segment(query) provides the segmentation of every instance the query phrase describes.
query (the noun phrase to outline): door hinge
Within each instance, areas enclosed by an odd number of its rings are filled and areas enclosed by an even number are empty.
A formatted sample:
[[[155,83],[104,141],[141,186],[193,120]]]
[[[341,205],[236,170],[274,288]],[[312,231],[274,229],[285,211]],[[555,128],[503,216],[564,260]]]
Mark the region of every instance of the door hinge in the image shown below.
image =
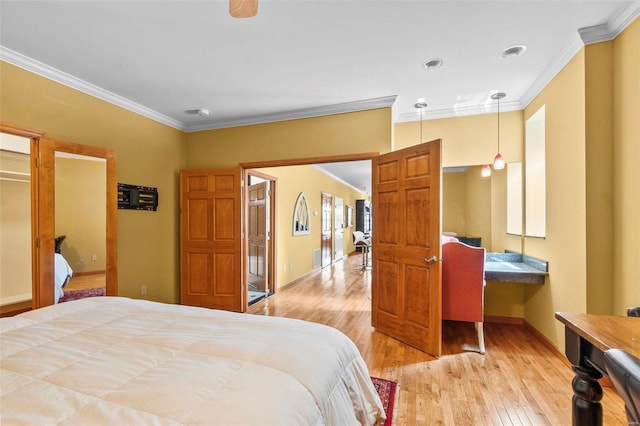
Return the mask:
[[[36,158],[36,168],[39,168],[40,166],[40,158],[38,155]]]
[[[241,188],[244,188],[244,180],[242,179],[241,178],[240,183]]]
[[[268,196],[271,196],[272,195],[271,190],[268,190],[267,192]]]
[[[36,248],[40,248],[40,238],[38,237],[36,237]]]

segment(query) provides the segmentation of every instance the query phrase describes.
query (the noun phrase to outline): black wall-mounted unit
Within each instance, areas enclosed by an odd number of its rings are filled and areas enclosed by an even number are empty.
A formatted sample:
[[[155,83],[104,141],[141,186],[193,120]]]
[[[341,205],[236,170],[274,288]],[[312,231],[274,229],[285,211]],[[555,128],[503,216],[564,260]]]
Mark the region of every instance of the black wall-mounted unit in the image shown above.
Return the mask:
[[[157,188],[132,185],[118,183],[118,209],[128,209],[143,210],[156,211],[158,204],[158,193]]]

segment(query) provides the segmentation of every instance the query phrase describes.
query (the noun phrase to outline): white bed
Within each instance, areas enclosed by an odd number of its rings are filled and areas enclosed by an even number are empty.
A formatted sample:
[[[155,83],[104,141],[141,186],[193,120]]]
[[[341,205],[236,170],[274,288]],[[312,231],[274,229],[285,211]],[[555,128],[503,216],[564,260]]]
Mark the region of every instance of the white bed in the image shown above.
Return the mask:
[[[70,266],[62,254],[58,253],[54,253],[54,303],[58,303],[59,300],[63,297],[64,293],[63,288],[69,281],[73,274],[73,272]]]
[[[366,366],[353,342],[337,330],[326,326],[298,320],[235,313],[115,297],[95,297],[55,305],[8,318],[1,318],[0,422],[3,426],[23,424],[205,425],[341,425],[373,424],[384,418],[384,412]]]

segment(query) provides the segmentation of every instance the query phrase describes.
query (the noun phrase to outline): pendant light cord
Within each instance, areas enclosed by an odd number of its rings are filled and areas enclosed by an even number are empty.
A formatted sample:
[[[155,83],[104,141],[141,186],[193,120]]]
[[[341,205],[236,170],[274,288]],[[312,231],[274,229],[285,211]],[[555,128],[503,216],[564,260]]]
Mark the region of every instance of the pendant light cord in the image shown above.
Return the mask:
[[[498,133],[497,137],[498,145],[498,154],[500,154],[500,110],[500,97],[498,97],[497,112]]]
[[[425,108],[421,108],[420,111],[421,115],[420,132],[420,143],[423,143],[423,109]]]

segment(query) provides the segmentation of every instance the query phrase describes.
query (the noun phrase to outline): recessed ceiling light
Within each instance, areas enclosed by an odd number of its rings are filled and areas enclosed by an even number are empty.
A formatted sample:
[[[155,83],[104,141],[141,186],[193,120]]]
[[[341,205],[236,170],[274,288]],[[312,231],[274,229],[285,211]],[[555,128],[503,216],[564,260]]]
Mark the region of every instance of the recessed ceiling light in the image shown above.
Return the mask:
[[[424,68],[430,70],[434,69],[439,68],[443,65],[443,60],[439,59],[431,59],[429,60],[424,62],[423,65]]]
[[[527,47],[524,45],[516,45],[508,47],[501,52],[501,56],[505,58],[508,58],[518,56],[522,54],[526,51]]]
[[[198,115],[202,117],[207,117],[210,115],[210,111],[206,109],[198,108],[200,109],[194,109],[186,110],[185,112],[190,115]]]

